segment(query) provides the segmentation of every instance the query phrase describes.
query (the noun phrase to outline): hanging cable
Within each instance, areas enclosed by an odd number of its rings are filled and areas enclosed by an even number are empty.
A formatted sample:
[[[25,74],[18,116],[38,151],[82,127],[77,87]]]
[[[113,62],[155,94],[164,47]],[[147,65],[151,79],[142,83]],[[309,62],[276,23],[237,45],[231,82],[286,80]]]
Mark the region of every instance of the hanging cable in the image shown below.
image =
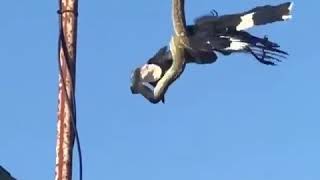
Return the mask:
[[[71,58],[70,58],[67,47],[66,43],[65,34],[63,28],[62,14],[65,13],[72,13],[76,16],[79,14],[73,10],[62,10],[61,2],[60,1],[59,6],[60,8],[57,13],[59,14],[59,25],[58,56],[58,60],[59,70],[62,81],[62,90],[65,96],[66,96],[68,108],[72,111],[71,116],[72,127],[74,134],[77,146],[78,155],[79,163],[79,179],[82,180],[83,178],[83,168],[82,157],[82,153],[79,134],[78,131],[76,124],[77,120],[76,103],[76,101],[74,91],[70,91],[72,93],[69,98],[67,91],[65,79],[63,72],[62,65],[60,59],[60,51],[61,47],[65,58],[64,57],[64,62],[67,66],[67,70],[70,75],[71,75],[72,68],[69,62]],[[72,84],[74,90],[75,88],[75,79],[73,76],[69,76],[72,77]]]

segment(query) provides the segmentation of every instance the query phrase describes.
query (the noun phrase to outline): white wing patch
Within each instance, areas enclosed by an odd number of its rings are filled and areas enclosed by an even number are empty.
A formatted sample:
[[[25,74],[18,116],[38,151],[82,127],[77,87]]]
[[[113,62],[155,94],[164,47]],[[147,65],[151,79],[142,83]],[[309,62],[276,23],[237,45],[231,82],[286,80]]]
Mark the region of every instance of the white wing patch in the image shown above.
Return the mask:
[[[288,20],[292,18],[291,12],[294,4],[295,3],[291,2],[289,7],[288,8],[289,11],[288,15],[283,15],[282,18],[284,20]]]
[[[284,20],[288,20],[292,18],[292,15],[283,15],[282,18]]]
[[[291,2],[289,8],[288,8],[290,13],[291,13],[294,3],[295,2]]]
[[[245,49],[248,45],[248,43],[244,42],[243,42],[239,39],[234,38],[227,36],[219,36],[223,38],[228,38],[231,42],[229,47],[224,48],[224,50],[231,50],[236,51]]]
[[[239,25],[237,25],[236,30],[240,31],[243,30],[253,27],[254,25],[253,15],[256,13],[254,12],[247,14],[240,17],[241,19],[241,21]]]

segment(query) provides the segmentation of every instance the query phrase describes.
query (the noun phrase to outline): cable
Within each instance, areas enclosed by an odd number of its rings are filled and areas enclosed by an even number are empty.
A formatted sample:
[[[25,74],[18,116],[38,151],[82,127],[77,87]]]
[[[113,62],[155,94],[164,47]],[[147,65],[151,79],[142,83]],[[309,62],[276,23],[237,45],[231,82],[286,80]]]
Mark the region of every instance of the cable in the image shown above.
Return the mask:
[[[62,14],[66,12],[70,12],[77,16],[79,14],[73,10],[68,10],[62,11],[61,1],[59,4],[60,9],[56,12],[60,15],[59,22],[59,26],[60,26],[59,30],[58,51],[58,60],[60,75],[61,75],[63,91],[64,91],[69,109],[73,106],[71,116],[72,126],[76,141],[78,154],[79,162],[79,179],[82,180],[83,178],[83,168],[82,157],[82,153],[79,135],[76,124],[77,115],[76,108],[76,101],[74,92],[73,90],[71,95],[72,99],[72,102],[67,92],[65,80],[65,76],[64,78],[63,75],[62,65],[60,61],[60,52],[61,46],[65,59],[65,64],[67,65],[68,73],[71,73],[71,67],[69,63],[70,62],[70,58],[68,53],[64,34],[62,20]],[[72,85],[75,90],[75,78],[71,76],[69,77],[72,77]]]

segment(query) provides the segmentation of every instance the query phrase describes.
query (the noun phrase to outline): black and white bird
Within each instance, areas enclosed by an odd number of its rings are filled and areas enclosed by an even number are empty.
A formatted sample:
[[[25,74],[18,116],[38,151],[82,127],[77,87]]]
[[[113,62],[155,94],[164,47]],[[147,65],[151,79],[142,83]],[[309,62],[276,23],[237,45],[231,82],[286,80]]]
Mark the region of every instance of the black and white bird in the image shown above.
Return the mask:
[[[196,19],[193,25],[188,25],[187,28],[190,44],[190,48],[186,48],[184,56],[186,63],[209,64],[214,63],[217,59],[216,53],[227,55],[235,53],[245,53],[250,54],[261,63],[267,65],[276,65],[276,62],[281,62],[281,59],[287,57],[288,53],[279,49],[281,47],[276,43],[271,41],[266,37],[260,38],[252,35],[246,31],[244,31],[253,27],[291,19],[291,11],[293,6],[293,2],[287,2],[275,6],[269,5],[257,7],[248,11],[242,13],[219,16],[215,11],[210,15],[202,16]],[[168,47],[166,46],[158,51],[144,66],[136,69],[135,73],[138,73],[145,85],[151,88],[155,87],[157,83],[171,66],[172,62],[172,55]],[[164,102],[164,95],[161,100]],[[132,88],[132,93],[135,93]]]

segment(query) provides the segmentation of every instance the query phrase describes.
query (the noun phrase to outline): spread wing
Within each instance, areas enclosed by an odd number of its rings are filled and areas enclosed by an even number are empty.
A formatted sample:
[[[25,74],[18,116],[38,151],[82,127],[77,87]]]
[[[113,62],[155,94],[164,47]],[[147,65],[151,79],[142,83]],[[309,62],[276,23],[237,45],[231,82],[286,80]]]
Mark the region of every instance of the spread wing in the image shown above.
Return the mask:
[[[200,17],[195,20],[195,24],[197,28],[214,29],[218,31],[225,30],[226,28],[238,30],[239,31],[251,28],[257,25],[263,25],[279,21],[283,21],[287,20],[291,18],[290,14],[293,6],[293,2],[288,2],[273,6],[271,5],[260,6],[250,10],[242,13],[232,14],[220,16],[205,15]]]

